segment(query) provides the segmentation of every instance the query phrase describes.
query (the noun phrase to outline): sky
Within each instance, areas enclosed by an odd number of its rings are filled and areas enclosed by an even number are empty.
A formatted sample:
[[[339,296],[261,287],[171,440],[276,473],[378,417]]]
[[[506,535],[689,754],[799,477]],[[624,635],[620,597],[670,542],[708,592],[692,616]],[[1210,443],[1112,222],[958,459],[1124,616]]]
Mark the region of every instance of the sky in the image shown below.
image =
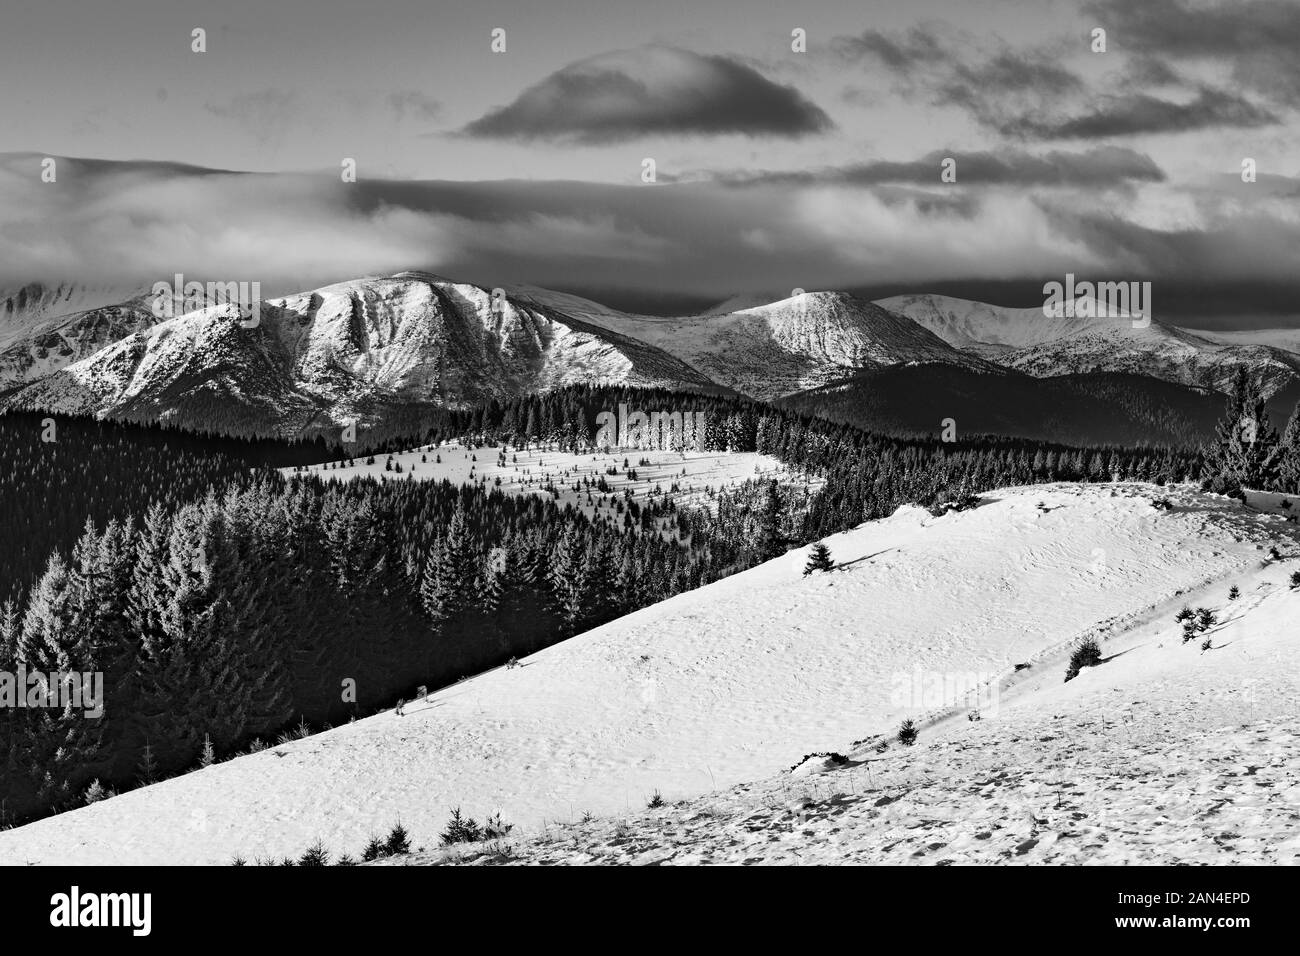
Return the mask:
[[[1099,281],[1152,281],[1155,317],[1210,329],[1300,325],[1300,0],[910,0],[778,2],[511,1],[455,5],[416,0],[340,4],[326,0],[119,0],[113,3],[8,0],[0,12],[0,287],[56,280],[145,285],[178,273],[287,291],[414,267],[488,286],[534,284],[585,294],[622,308],[678,312],[738,295],[836,288],[878,296],[930,290],[1022,307],[1042,303],[1042,285],[1070,274]],[[1254,182],[1243,182],[1243,160],[1254,160]],[[955,182],[941,179],[945,159],[953,160]]]

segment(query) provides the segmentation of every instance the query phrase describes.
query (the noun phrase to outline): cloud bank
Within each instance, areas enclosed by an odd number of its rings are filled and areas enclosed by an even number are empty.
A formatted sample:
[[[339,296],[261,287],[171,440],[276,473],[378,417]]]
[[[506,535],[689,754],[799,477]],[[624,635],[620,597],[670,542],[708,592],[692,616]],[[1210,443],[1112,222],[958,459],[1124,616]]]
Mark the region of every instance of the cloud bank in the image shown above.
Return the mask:
[[[529,284],[592,293],[624,304],[663,294],[717,301],[734,293],[803,288],[875,288],[883,293],[925,287],[974,290],[992,283],[1020,283],[1030,291],[1067,272],[1161,282],[1163,304],[1178,298],[1171,292],[1216,283],[1242,291],[1215,308],[1293,315],[1300,290],[1292,253],[1300,244],[1300,181],[1276,175],[1260,183],[1270,201],[1249,202],[1239,178],[1221,174],[1190,193],[1173,191],[1149,158],[1122,147],[1077,153],[959,155],[959,176],[969,176],[965,187],[913,184],[913,172],[934,176],[934,157],[848,169],[840,175],[630,186],[554,181],[463,182],[372,180],[344,184],[336,174],[231,173],[171,164],[60,160],[57,183],[41,183],[39,155],[0,155],[0,286],[62,280],[141,286],[181,273],[202,279],[259,280],[268,296],[364,275],[422,268],[487,286]]]

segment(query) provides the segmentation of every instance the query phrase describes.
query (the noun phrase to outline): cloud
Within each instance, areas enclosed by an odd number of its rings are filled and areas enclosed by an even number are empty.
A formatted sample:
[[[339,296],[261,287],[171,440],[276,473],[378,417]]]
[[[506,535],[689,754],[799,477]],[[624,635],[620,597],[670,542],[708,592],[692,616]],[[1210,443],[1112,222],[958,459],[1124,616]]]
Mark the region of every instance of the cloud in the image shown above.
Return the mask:
[[[989,51],[971,38],[934,25],[925,25],[894,35],[871,29],[859,35],[833,38],[831,46],[840,57],[851,62],[874,62],[890,73],[900,95],[922,99],[932,106],[949,106],[970,112],[982,125],[997,126],[1008,116],[1083,92],[1085,84],[1048,51],[1023,51],[999,42]]]
[[[1126,80],[1131,84],[1146,88],[1173,86],[1182,86],[1186,81],[1183,75],[1167,61],[1157,56],[1148,55],[1137,58],[1129,58],[1124,67]]]
[[[1230,65],[1235,81],[1278,103],[1293,106],[1300,93],[1300,14],[1293,0],[1232,0],[1216,3],[1191,3],[1186,0],[1144,0],[1139,4],[1128,0],[1094,0],[1084,9],[1106,27],[1116,46],[1143,57],[1159,54],[1177,59],[1217,61]]]
[[[1237,71],[1261,69],[1254,58],[1244,55],[1250,31],[1241,29],[1235,9],[1198,9],[1188,28],[1181,17],[1189,8],[1179,0],[1134,4],[1124,0],[1103,0],[1088,7],[1108,27],[1120,69],[1088,82],[1061,62],[1064,55],[1082,56],[1080,43],[1064,43],[1029,52],[1012,48],[999,41],[992,44],[934,26],[920,26],[892,36],[872,29],[858,36],[837,38],[832,44],[840,56],[854,61],[873,61],[890,71],[902,96],[923,99],[929,106],[962,108],[980,124],[1004,136],[1021,139],[1089,139],[1146,134],[1177,133],[1224,127],[1251,128],[1277,124],[1279,116],[1235,91],[1190,80],[1168,60],[1189,53],[1232,58],[1235,42],[1243,48]],[[1215,31],[1232,19],[1235,39],[1225,48],[1214,47]],[[1131,89],[1138,87],[1175,87],[1186,92],[1183,98],[1169,98]],[[1276,44],[1271,40],[1264,45],[1266,61]],[[1272,8],[1272,0],[1253,0],[1262,7]],[[1294,27],[1278,31],[1283,38],[1291,36]]]
[[[1166,175],[1149,156],[1130,149],[1114,146],[1101,146],[1082,152],[1051,151],[1041,156],[1018,150],[964,152],[956,150],[938,150],[912,161],[878,161],[817,169],[785,172],[729,173],[718,177],[721,181],[737,185],[764,183],[861,185],[908,184],[922,186],[940,185],[941,164],[946,157],[956,160],[957,185],[1006,185],[1018,188],[1047,187],[1121,187],[1138,182],[1162,182]]]
[[[876,30],[868,30],[858,36],[841,36],[832,39],[832,48],[842,56],[851,59],[874,57],[887,67],[901,73],[910,74],[920,65],[928,66],[951,59],[951,54],[933,29],[919,26],[893,37]]]
[[[867,164],[855,175],[832,179],[770,178],[745,185],[703,181],[647,186],[523,180],[476,182],[378,180],[343,184],[337,175],[230,173],[163,163],[130,163],[60,159],[57,183],[42,183],[37,155],[0,155],[0,286],[69,279],[139,288],[181,272],[202,280],[260,281],[267,297],[361,276],[421,268],[488,287],[531,283],[626,302],[652,295],[720,299],[733,293],[795,288],[945,287],[964,282],[1021,281],[1033,288],[1068,271],[1206,285],[1254,282],[1278,303],[1300,300],[1291,251],[1300,246],[1300,200],[1293,181],[1279,176],[1249,187],[1223,174],[1207,180],[1195,202],[1166,203],[1189,195],[1182,184],[1175,190],[1145,155],[1109,146],[1089,151],[959,155],[959,180],[983,183],[988,189],[920,188],[909,179],[914,163]],[[1132,179],[1137,197],[1094,184]],[[1267,203],[1241,193],[1267,184]]]
[[[817,133],[834,127],[828,115],[792,87],[773,83],[751,67],[722,55],[701,55],[667,46],[650,46],[604,54],[565,66],[523,92],[510,104],[490,112],[465,126],[462,133],[477,137],[527,140],[546,139],[596,143],[616,142],[647,135],[678,134],[701,135],[735,134],[793,137]]]
[[[1022,117],[1003,125],[1002,131],[1011,135],[1055,139],[1079,139],[1161,133],[1177,133],[1209,128],[1228,127],[1250,128],[1276,124],[1280,121],[1277,115],[1236,95],[1202,86],[1194,99],[1182,103],[1141,93],[1104,97],[1100,106],[1075,117],[1050,120]]]

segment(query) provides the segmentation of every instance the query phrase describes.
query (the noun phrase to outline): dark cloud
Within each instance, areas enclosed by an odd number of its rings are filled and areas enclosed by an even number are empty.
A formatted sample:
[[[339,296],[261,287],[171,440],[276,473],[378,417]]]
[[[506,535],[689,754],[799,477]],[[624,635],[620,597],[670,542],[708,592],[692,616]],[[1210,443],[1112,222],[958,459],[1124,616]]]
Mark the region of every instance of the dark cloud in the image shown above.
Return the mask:
[[[894,37],[872,29],[857,37],[838,38],[833,45],[842,57],[873,60],[891,71],[903,94],[923,98],[928,105],[960,107],[982,125],[1008,137],[1045,139],[1088,139],[1151,133],[1173,133],[1225,127],[1252,128],[1279,123],[1278,114],[1235,91],[1201,83],[1191,85],[1172,61],[1190,55],[1230,59],[1245,89],[1275,80],[1278,70],[1300,69],[1294,50],[1300,46],[1300,13],[1292,0],[1287,0],[1290,20],[1283,26],[1278,3],[1262,0],[1230,7],[1192,8],[1180,0],[1133,3],[1128,0],[1101,0],[1088,8],[1107,29],[1112,48],[1125,54],[1122,79],[1130,88],[1116,87],[1113,79],[1100,86],[1087,84],[1048,50],[1016,50],[1003,44],[988,52],[972,45],[966,38],[942,33],[938,27],[916,27]],[[1186,97],[1165,98],[1143,91],[1155,87],[1186,87]],[[1284,50],[1286,65],[1272,64],[1274,52]],[[1276,35],[1264,39],[1259,32],[1276,24]],[[1248,8],[1265,14],[1253,26]],[[1228,42],[1217,44],[1218,31],[1227,30]]]
[[[669,133],[702,135],[735,133],[759,136],[798,136],[820,132],[834,127],[828,115],[792,87],[775,84],[750,67],[721,55],[701,55],[671,47],[651,46],[601,55],[566,66],[520,94],[515,101],[468,124],[461,132],[471,136],[490,138],[571,140],[590,143],[614,142],[641,136]]]
[[[832,39],[832,48],[842,56],[851,59],[873,57],[892,70],[910,75],[918,66],[929,66],[951,59],[951,54],[932,29],[919,26],[893,37],[876,30],[868,30],[857,36],[842,36]]]
[[[1202,86],[1195,98],[1188,102],[1178,102],[1140,93],[1104,97],[1100,105],[1081,115],[1047,120],[1034,117],[1020,117],[1001,126],[1001,131],[1009,135],[1053,139],[1084,139],[1143,134],[1187,132],[1201,129],[1227,127],[1252,128],[1276,124],[1280,121],[1276,114],[1234,94]]]
[[[1084,9],[1106,28],[1111,45],[1137,56],[1163,55],[1178,59],[1204,59],[1229,63],[1237,82],[1277,102],[1293,106],[1300,95],[1300,12],[1295,0],[1228,0],[1216,3],[1192,3],[1187,0],[1093,0]]]
[[[815,184],[840,184],[870,186],[888,184],[939,185],[942,160],[949,157],[956,160],[957,185],[1004,185],[1016,187],[1120,187],[1136,182],[1162,182],[1166,175],[1149,156],[1130,149],[1114,146],[1102,146],[1082,152],[1053,151],[1040,155],[1014,150],[967,152],[952,150],[935,151],[917,160],[903,162],[881,161],[818,169],[783,172],[730,173],[717,177],[723,181],[739,185],[760,183]]]
[[[1003,94],[1030,89],[1041,95],[1057,97],[1083,90],[1083,83],[1077,76],[1046,55],[1002,52],[985,61],[975,64],[953,63],[951,78],[939,87],[940,95],[959,101],[979,103],[985,95]]]
[[[972,114],[979,123],[996,128],[1028,110],[1039,109],[1085,91],[1085,83],[1048,51],[1014,49],[1003,44],[990,53],[974,49],[964,38],[942,35],[937,27],[921,26],[893,36],[871,29],[858,36],[836,38],[831,45],[841,57],[853,61],[873,61],[889,70],[903,94],[924,99],[931,106],[959,108]]]
[[[1166,60],[1157,56],[1148,55],[1128,59],[1124,66],[1126,82],[1145,88],[1168,86],[1182,86],[1185,82],[1184,76]]]

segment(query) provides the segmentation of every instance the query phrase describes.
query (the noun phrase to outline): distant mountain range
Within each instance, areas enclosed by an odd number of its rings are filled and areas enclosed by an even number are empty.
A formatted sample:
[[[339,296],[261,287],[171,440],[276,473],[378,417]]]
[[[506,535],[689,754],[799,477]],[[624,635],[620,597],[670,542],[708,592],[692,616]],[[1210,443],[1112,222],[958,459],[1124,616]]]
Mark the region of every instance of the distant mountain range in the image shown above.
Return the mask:
[[[936,433],[943,418],[956,419],[959,434],[990,432],[1076,442],[1192,442],[1205,437],[1223,410],[1223,394],[1240,367],[1261,383],[1280,422],[1300,398],[1300,330],[1202,333],[1151,321],[1046,317],[1041,309],[1011,309],[938,295],[907,295],[873,302],[840,292],[811,292],[760,305],[741,297],[697,315],[669,318],[625,313],[573,295],[531,287],[513,287],[496,296],[488,289],[419,271],[362,278],[264,302],[257,328],[245,328],[236,305],[220,301],[160,322],[147,291],[33,284],[0,293],[0,407],[86,413],[245,434],[308,435],[354,422],[374,426],[413,412],[474,404],[587,380],[743,395],[885,431]]]
[[[911,295],[882,300],[879,305],[912,319],[956,347],[981,354],[1000,365],[1039,377],[1105,372],[1143,375],[1181,384],[1226,391],[1242,366],[1272,395],[1300,377],[1300,342],[1294,330],[1268,330],[1224,336],[1187,330],[1151,319],[1138,329],[1131,318],[1048,318],[1041,309],[1007,309],[976,302],[935,295]]]

